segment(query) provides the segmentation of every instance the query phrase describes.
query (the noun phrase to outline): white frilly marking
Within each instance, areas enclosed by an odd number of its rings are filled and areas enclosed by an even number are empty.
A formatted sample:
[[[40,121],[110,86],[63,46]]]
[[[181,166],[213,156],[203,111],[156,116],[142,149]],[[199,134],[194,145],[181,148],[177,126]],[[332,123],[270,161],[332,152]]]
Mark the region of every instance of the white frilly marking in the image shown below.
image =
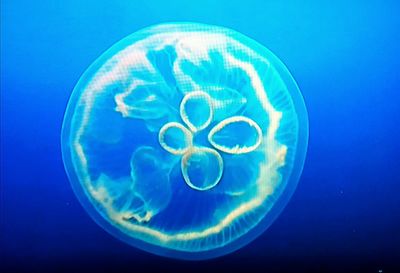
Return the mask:
[[[258,148],[262,141],[262,131],[258,124],[250,118],[243,116],[234,116],[223,120],[210,130],[208,137],[209,142],[217,149],[226,153],[233,154],[242,154],[251,152]],[[255,133],[257,134],[256,141],[253,145],[249,146],[244,146],[236,145],[232,147],[229,147],[216,143],[213,138],[215,134],[216,134],[226,126],[230,124],[236,123],[239,122],[243,122],[247,123],[250,127],[255,129]]]

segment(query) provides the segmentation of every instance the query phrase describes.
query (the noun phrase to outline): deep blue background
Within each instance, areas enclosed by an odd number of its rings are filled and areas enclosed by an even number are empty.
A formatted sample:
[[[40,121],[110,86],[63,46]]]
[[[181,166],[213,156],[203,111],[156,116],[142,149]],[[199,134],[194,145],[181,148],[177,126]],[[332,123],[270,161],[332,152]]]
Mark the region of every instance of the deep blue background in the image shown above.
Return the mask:
[[[259,271],[341,271],[390,272],[400,265],[400,37],[400,1],[362,1],[340,0],[324,4],[320,1],[255,1],[249,0],[203,1],[127,1],[53,1],[3,0],[1,5],[1,217],[0,266],[8,270],[26,270],[105,271],[113,269],[141,272],[148,270],[178,271],[189,272],[195,269],[205,272],[220,269]],[[73,88],[83,71],[103,52],[118,40],[143,27],[167,21],[193,21],[230,27],[264,44],[285,62],[300,86],[309,111],[310,133],[309,149],[303,174],[292,200],[278,219],[260,238],[238,252],[218,259],[200,263],[174,261],[141,252],[115,239],[94,223],[81,207],[72,191],[63,168],[60,149],[60,132],[64,111]]]

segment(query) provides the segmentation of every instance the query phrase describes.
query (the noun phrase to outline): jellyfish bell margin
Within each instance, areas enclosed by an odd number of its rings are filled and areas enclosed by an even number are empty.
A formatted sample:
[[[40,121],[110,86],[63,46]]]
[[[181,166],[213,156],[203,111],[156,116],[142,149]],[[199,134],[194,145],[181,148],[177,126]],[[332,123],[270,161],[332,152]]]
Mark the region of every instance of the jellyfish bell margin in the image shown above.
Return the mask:
[[[221,256],[237,250],[255,239],[270,226],[288,202],[297,185],[305,160],[308,137],[308,122],[306,108],[297,84],[283,63],[267,49],[253,40],[231,29],[194,23],[171,23],[149,27],[134,33],[115,44],[95,61],[80,78],[69,100],[62,128],[62,146],[63,162],[74,192],[87,212],[101,227],[122,241],[147,252],[178,259],[201,260]]]

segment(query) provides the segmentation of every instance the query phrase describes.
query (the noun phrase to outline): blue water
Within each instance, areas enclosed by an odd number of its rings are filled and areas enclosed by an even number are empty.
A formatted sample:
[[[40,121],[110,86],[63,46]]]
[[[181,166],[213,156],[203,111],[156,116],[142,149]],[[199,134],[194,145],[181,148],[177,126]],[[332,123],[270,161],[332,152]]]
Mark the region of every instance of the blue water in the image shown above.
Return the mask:
[[[1,5],[1,228],[0,235],[1,267],[28,271],[52,269],[75,270],[84,269],[155,270],[161,268],[165,271],[229,269],[261,268],[272,271],[348,271],[361,268],[368,272],[389,272],[398,266],[400,238],[399,155],[400,56],[399,52],[400,28],[400,4],[395,1],[337,1],[330,5],[315,1],[221,1],[217,4],[212,1],[144,1],[135,3],[131,1],[5,1]],[[73,193],[61,160],[60,134],[63,115],[72,90],[83,71],[103,52],[118,40],[143,27],[168,21],[193,21],[229,27],[247,35],[272,50],[288,67],[300,87],[308,109],[310,128],[309,147],[304,169],[295,194],[281,215],[261,237],[233,254],[203,263],[177,262],[151,255],[124,244],[105,232],[89,218]]]

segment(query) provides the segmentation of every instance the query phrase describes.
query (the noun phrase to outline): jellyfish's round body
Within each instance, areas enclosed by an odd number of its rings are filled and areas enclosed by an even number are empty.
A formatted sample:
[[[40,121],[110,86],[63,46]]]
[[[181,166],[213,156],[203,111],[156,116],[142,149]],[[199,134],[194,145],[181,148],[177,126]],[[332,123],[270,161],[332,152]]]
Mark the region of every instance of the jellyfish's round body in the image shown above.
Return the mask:
[[[62,143],[64,164],[76,194],[88,212],[104,229],[129,244],[156,254],[183,259],[207,259],[234,251],[260,235],[274,220],[288,201],[296,186],[304,163],[308,134],[307,112],[297,85],[284,65],[268,50],[256,42],[232,30],[220,27],[189,23],[177,23],[153,26],[137,32],[117,43],[95,61],[80,79],[72,94],[63,122]]]

